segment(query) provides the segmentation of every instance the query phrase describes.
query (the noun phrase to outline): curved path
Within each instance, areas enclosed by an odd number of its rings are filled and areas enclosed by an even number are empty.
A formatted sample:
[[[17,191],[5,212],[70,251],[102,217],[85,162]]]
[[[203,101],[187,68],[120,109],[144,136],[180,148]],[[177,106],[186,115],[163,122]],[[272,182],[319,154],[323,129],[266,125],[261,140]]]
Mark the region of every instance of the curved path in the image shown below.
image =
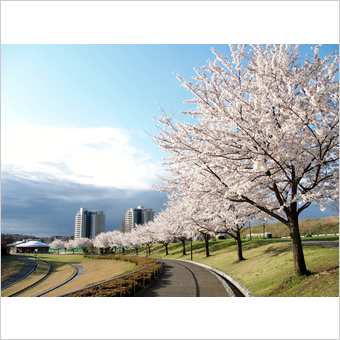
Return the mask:
[[[24,266],[23,267],[19,272],[5,280],[1,283],[1,290],[5,290],[6,289],[25,278],[33,272],[37,265],[36,261],[32,259],[25,256],[18,255],[14,255],[20,260],[24,262]]]
[[[232,296],[232,294],[228,293],[228,289],[215,274],[206,269],[196,265],[190,262],[167,259],[163,259],[163,270],[161,275],[152,287],[149,288],[145,293],[140,296],[145,297],[225,297]]]
[[[33,296],[36,297],[42,297],[47,294],[48,294],[53,291],[58,289],[62,286],[72,281],[80,276],[84,273],[84,269],[82,265],[77,263],[62,262],[72,266],[74,270],[73,274],[68,278],[62,282],[46,290],[35,295]]]

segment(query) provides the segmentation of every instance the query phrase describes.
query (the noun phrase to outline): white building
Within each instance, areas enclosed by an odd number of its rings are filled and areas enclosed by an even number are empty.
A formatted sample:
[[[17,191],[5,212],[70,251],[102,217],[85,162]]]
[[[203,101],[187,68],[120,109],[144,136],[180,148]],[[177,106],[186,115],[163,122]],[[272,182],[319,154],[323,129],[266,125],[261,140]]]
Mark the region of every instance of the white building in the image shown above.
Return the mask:
[[[153,220],[154,214],[151,208],[144,208],[143,206],[139,206],[136,208],[132,208],[128,209],[125,216],[126,230],[127,232],[132,230],[135,226],[137,224],[144,224],[148,222]]]
[[[75,218],[75,234],[74,238],[76,239],[84,237],[89,238],[90,236],[93,240],[97,234],[101,234],[99,233],[105,232],[105,216],[104,212],[99,210],[97,211],[89,211],[85,208],[80,208],[80,210],[77,214]]]

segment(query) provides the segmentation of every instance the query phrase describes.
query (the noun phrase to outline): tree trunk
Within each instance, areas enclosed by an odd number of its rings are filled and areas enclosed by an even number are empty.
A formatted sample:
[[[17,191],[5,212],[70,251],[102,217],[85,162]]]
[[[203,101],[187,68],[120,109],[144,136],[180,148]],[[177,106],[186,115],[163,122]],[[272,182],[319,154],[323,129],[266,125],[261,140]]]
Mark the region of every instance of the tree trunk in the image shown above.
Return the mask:
[[[182,239],[183,254],[184,255],[186,255],[185,244],[185,239]]]
[[[150,256],[151,252],[151,247],[152,245],[149,246],[148,244],[148,253]]]
[[[238,260],[240,261],[244,260],[242,252],[242,244],[240,234],[240,230],[237,230],[236,235],[236,239],[238,250],[237,249],[238,253]]]
[[[166,255],[168,255],[168,245],[166,242],[165,245]]]
[[[305,262],[302,245],[299,231],[298,216],[294,217],[289,217],[289,222],[290,222],[288,226],[290,230],[290,236],[292,244],[293,257],[294,261],[294,265],[295,275],[298,276],[307,275],[308,273]]]
[[[139,248],[135,247],[136,255],[138,255],[138,249]]]
[[[206,253],[206,257],[209,257],[210,256],[209,249],[209,242],[210,236],[208,235],[204,235],[205,249]]]
[[[124,256],[125,251],[124,247],[122,247],[122,250]]]

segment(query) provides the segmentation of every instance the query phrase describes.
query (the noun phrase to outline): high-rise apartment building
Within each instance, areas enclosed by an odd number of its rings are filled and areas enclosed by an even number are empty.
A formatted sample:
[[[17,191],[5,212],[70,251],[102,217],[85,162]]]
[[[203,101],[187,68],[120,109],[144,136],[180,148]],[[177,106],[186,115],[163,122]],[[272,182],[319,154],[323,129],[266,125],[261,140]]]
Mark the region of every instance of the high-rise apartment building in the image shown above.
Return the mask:
[[[74,238],[77,239],[83,237],[89,238],[90,237],[94,240],[95,236],[105,231],[105,216],[104,212],[99,210],[97,211],[89,211],[85,208],[80,208],[80,210],[77,214],[75,218],[75,234]]]
[[[139,206],[136,208],[130,208],[126,213],[125,217],[126,231],[128,232],[132,230],[135,226],[137,224],[144,224],[148,222],[153,220],[154,214],[151,208],[144,208],[143,206]]]

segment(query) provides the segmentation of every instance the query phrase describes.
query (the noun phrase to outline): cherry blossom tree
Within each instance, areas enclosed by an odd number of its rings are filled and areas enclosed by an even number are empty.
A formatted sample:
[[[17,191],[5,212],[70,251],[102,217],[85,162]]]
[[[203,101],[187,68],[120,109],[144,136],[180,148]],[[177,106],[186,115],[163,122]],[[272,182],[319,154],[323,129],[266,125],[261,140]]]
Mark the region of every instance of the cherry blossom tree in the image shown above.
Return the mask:
[[[174,217],[171,213],[170,209],[165,209],[155,216],[154,221],[155,225],[157,229],[158,242],[162,243],[165,247],[166,256],[167,255],[169,255],[168,250],[168,245],[174,241],[175,237],[175,235],[173,227],[171,222]]]
[[[105,252],[109,249],[111,248],[110,238],[109,233],[105,233],[103,232],[97,235],[96,236],[93,241],[93,246],[100,249],[100,252]]]
[[[93,244],[93,241],[91,239],[87,238],[77,238],[79,239],[75,239],[75,242],[76,248],[82,248],[84,253],[85,248]]]
[[[186,101],[197,105],[196,111],[183,112],[197,119],[195,124],[174,122],[174,117],[163,113],[157,119],[164,129],[153,135],[155,141],[169,156],[164,163],[170,176],[161,178],[164,184],[156,188],[181,196],[195,192],[200,194],[203,200],[213,193],[233,203],[244,203],[256,208],[286,225],[289,230],[292,245],[295,274],[299,276],[308,274],[304,258],[299,229],[299,215],[314,202],[324,210],[329,199],[334,200],[338,197],[338,183],[339,179],[338,162],[339,132],[338,115],[339,85],[335,78],[338,73],[338,56],[334,53],[322,59],[319,54],[320,46],[313,48],[313,56],[300,60],[299,46],[283,45],[240,45],[231,47],[231,58],[225,57],[213,50],[216,60],[196,71],[196,85],[176,75],[184,87],[193,94],[193,99]]]
[[[49,244],[49,247],[53,249],[57,249],[58,251],[58,255],[59,253],[59,249],[65,248],[65,242],[61,240],[57,239],[54,240],[54,241]]]
[[[126,234],[126,240],[127,246],[133,247],[135,249],[136,253],[137,256],[138,254],[138,249],[141,244],[141,241],[137,232],[136,229],[132,229],[129,233]]]
[[[114,248],[114,252],[116,252],[117,248],[117,246],[120,246],[121,244],[121,239],[123,232],[122,232],[119,230],[115,230],[105,233],[107,234],[109,239],[108,241],[111,248]]]
[[[77,248],[76,241],[74,240],[68,240],[68,241],[64,243],[65,248],[69,250],[73,250],[73,255],[74,253],[75,248]]]
[[[136,234],[137,234],[141,244],[143,244],[147,246],[148,253],[150,256],[151,252],[151,249],[152,245],[158,242],[158,231],[153,221],[149,221],[148,223],[139,225],[136,225]]]

